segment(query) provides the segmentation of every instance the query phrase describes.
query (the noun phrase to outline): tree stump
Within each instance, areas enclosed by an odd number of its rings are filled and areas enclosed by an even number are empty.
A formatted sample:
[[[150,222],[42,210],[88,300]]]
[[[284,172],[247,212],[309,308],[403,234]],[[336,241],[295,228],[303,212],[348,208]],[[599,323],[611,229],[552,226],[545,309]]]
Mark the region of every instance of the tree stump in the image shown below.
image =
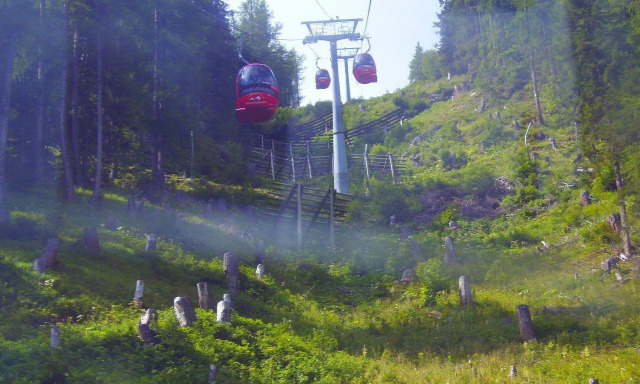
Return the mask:
[[[218,302],[217,307],[217,323],[230,323],[231,321],[232,304],[231,302],[230,295],[225,294],[222,301]]]
[[[239,287],[239,283],[240,275],[238,259],[236,255],[231,252],[226,252],[223,257],[223,261],[224,273],[228,276],[229,280],[229,289],[231,294],[233,295],[237,294]]]
[[[86,248],[94,252],[100,252],[100,247],[98,235],[96,227],[85,227],[83,241]]]
[[[621,218],[619,213],[614,213],[607,217],[607,225],[614,231],[618,234],[620,234],[621,230]]]
[[[155,234],[146,234],[145,237],[146,237],[145,252],[148,253],[155,253],[157,250],[157,238]]]
[[[551,137],[549,137],[549,143],[552,149],[556,151],[558,150],[558,149],[555,138]]]
[[[589,384],[599,384],[599,380],[596,378],[590,378],[589,380]]]
[[[258,264],[256,268],[256,276],[258,279],[262,279],[264,277],[265,273],[265,269],[263,264]]]
[[[211,364],[209,368],[208,384],[215,384],[216,382],[217,373],[218,371],[216,365]]]
[[[613,257],[609,257],[601,262],[601,268],[605,273],[609,273],[612,269],[618,268],[615,260]]]
[[[137,280],[136,285],[136,286],[133,298],[133,302],[136,307],[141,308],[142,308],[142,299],[144,291],[144,281],[142,280]]]
[[[392,227],[396,225],[396,219],[395,215],[391,215],[390,218],[389,226],[390,225]]]
[[[212,300],[209,293],[208,284],[205,282],[197,283],[198,299],[200,308],[205,310],[209,310],[213,309]]]
[[[456,221],[451,220],[448,225],[449,225],[449,228],[454,230],[458,230],[459,228]]]
[[[513,364],[510,368],[509,378],[515,378],[517,375],[517,367],[514,365]]]
[[[58,325],[54,325],[51,330],[50,339],[50,346],[53,348],[58,348],[60,345],[60,329]]]
[[[591,204],[592,200],[590,195],[588,191],[583,190],[580,194],[581,198],[581,203],[583,207],[585,207]]]
[[[527,305],[522,304],[517,306],[518,321],[521,338],[522,341],[525,342],[532,340],[536,340],[536,338],[530,313],[529,308]]]
[[[412,270],[414,269],[405,269],[403,273],[401,278],[401,282],[405,283],[409,283],[413,281],[415,277],[415,272]]]
[[[411,239],[409,243],[409,244],[413,259],[416,264],[420,262],[424,261],[423,254],[422,256],[422,251],[419,245],[415,239]]]
[[[517,131],[518,130],[523,129],[523,127],[519,124],[517,120],[513,120],[513,129]]]
[[[444,262],[447,264],[456,264],[458,261],[455,250],[453,239],[450,235],[445,238],[445,253]]]
[[[264,265],[265,259],[264,248],[264,244],[263,240],[258,240],[257,245],[256,243],[256,248],[254,256],[255,261],[256,265],[260,264]]]
[[[57,253],[61,242],[59,238],[52,238],[47,241],[44,249],[38,258],[34,259],[34,269],[39,273],[45,273],[46,268],[52,268],[56,264],[57,260]]]
[[[469,280],[466,276],[461,276],[459,279],[459,288],[460,302],[461,306],[470,305],[474,304],[472,297]]]
[[[158,312],[154,309],[147,309],[141,317],[141,319],[137,327],[138,336],[145,345],[150,345],[155,344],[157,340],[158,332],[150,328],[151,322],[158,319]]]
[[[128,211],[130,217],[133,218],[138,216],[144,209],[144,200],[137,201],[133,195],[129,195],[128,197],[127,208],[127,213]]]
[[[174,300],[174,311],[179,324],[182,327],[190,327],[197,320],[195,310],[189,298],[187,297],[176,297]]]

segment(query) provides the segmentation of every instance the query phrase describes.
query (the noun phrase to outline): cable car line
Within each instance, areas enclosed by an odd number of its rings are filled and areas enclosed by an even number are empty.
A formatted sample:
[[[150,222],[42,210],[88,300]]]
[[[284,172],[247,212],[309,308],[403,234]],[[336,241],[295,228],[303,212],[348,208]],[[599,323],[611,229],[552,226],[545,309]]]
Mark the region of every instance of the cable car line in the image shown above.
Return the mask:
[[[315,0],[318,5],[325,14],[331,20],[333,20],[333,16],[332,18],[320,3],[319,0]]]
[[[371,8],[372,0],[369,0],[369,4],[367,13],[367,17],[365,23],[365,25],[362,36],[363,35],[365,37],[368,24],[369,16],[370,16],[370,12]]]

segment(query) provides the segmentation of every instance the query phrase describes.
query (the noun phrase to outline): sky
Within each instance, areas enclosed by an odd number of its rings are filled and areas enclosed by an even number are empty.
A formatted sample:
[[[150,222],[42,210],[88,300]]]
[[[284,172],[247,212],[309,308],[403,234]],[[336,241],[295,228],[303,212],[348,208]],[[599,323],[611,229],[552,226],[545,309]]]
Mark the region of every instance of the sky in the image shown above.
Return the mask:
[[[306,26],[301,24],[302,21],[317,21],[331,18],[350,19],[362,18],[355,31],[370,37],[371,47],[369,51],[376,63],[378,82],[364,85],[357,83],[351,73],[351,59],[349,65],[351,97],[366,99],[394,91],[408,85],[409,65],[418,42],[425,49],[433,49],[438,41],[437,31],[434,25],[440,8],[437,0],[267,0],[266,2],[273,15],[273,21],[282,24],[280,39],[302,39],[309,34]],[[302,105],[333,98],[331,88],[323,90],[315,90],[316,54],[320,57],[319,66],[331,71],[329,42],[320,41],[307,47],[300,41],[283,41],[281,43],[305,56],[301,92],[303,97]],[[342,102],[346,101],[344,62],[340,59],[339,66]],[[338,42],[338,48],[362,47],[365,52],[368,47],[367,42],[352,42],[345,40]],[[230,10],[238,11],[243,0],[227,0]],[[368,21],[366,16],[370,3],[371,5]]]

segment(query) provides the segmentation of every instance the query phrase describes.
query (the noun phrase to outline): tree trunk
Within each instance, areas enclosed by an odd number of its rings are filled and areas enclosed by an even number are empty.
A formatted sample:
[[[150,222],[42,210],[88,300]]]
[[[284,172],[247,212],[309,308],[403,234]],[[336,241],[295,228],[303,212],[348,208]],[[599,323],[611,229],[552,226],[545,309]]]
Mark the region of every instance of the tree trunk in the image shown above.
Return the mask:
[[[10,104],[12,85],[13,65],[16,52],[17,34],[13,33],[6,38],[7,43],[2,47],[3,59],[0,64],[4,69],[1,80],[0,89],[0,223],[8,223],[10,219],[9,214],[9,210],[6,201],[6,194],[5,185],[7,137],[9,121]]]
[[[536,340],[536,338],[530,313],[529,308],[527,305],[522,304],[517,306],[517,310],[519,327],[520,332],[522,341],[525,342],[532,340]]]
[[[546,125],[543,116],[541,108],[539,95],[538,92],[537,79],[535,67],[535,62],[533,53],[533,49],[530,45],[529,49],[530,53],[530,59],[532,68],[532,72],[533,91],[535,100],[536,108],[538,119],[539,125]]]
[[[70,155],[67,143],[66,126],[66,98],[68,65],[67,64],[66,55],[64,55],[65,58],[62,64],[62,79],[60,96],[59,127],[61,146],[64,180],[64,199],[69,202],[75,198],[75,193],[71,167]],[[68,35],[68,8],[67,1],[65,1],[63,6],[64,12],[64,32],[63,34],[65,41]]]
[[[60,238],[52,238],[48,240],[46,245],[39,257],[34,260],[34,269],[39,273],[44,273],[46,270],[46,268],[51,268],[56,264],[57,260],[57,254],[60,244]]]
[[[103,153],[102,149],[103,141],[103,113],[102,109],[103,87],[103,81],[102,77],[103,73],[103,60],[102,37],[102,31],[100,27],[98,29],[97,66],[97,138],[96,161],[96,170],[94,187],[92,196],[90,199],[90,203],[95,203],[99,200],[102,174],[102,161]]]
[[[163,153],[163,144],[164,138],[159,130],[158,123],[161,106],[160,95],[159,96],[160,88],[159,61],[160,49],[159,33],[160,27],[159,12],[157,6],[154,11],[154,36],[153,71],[153,84],[152,107],[151,162],[151,166],[153,181],[160,190],[164,190],[165,186],[164,180]]]
[[[208,285],[206,282],[197,283],[197,288],[199,303],[200,308],[207,310],[213,309],[212,300],[209,293]]]
[[[224,294],[224,299],[217,304],[217,312],[216,310],[217,318],[217,323],[231,323],[231,315],[232,309],[231,300],[228,294]]]
[[[133,301],[134,305],[139,308],[142,308],[142,300],[144,293],[144,281],[142,280],[137,280],[136,283],[136,287],[134,292]]]
[[[445,264],[456,264],[458,261],[455,250],[453,239],[450,235],[445,238],[445,255],[444,260]]]
[[[470,305],[474,304],[472,297],[469,280],[466,276],[461,276],[459,279],[459,290],[460,302],[461,306]]]
[[[85,227],[84,232],[84,239],[83,239],[85,247],[92,251],[96,252],[100,252],[100,248],[98,234],[96,227]]]
[[[79,143],[80,138],[79,131],[79,49],[79,37],[78,28],[76,25],[74,32],[73,41],[72,64],[71,95],[71,139],[73,154],[73,165],[75,180],[77,184],[81,184],[81,163]]]
[[[45,167],[44,153],[45,149],[43,143],[45,111],[45,90],[44,77],[45,65],[43,51],[43,47],[40,45],[37,72],[38,89],[37,100],[37,105],[36,120],[33,151],[34,167],[34,180],[37,184],[41,184],[44,179],[44,165]],[[40,1],[39,6],[39,23],[42,27],[44,16],[44,1]]]
[[[623,182],[621,174],[619,160],[617,156],[615,156],[613,162],[614,171],[616,179],[616,184],[618,195],[618,201],[620,213],[620,224],[621,228],[620,233],[622,237],[623,242],[623,246],[625,254],[629,257],[633,256],[628,224],[627,217],[626,208],[626,204],[622,188],[623,186]]]

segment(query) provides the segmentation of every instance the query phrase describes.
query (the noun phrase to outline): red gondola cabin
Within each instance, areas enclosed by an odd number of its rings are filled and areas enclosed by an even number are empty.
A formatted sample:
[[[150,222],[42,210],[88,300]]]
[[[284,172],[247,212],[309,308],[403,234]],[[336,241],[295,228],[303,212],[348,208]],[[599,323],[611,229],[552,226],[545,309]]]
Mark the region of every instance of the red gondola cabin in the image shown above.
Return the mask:
[[[366,84],[374,82],[377,82],[377,76],[375,63],[371,55],[367,53],[360,53],[355,56],[353,67],[353,74],[355,78],[358,82],[362,84]]]
[[[240,123],[255,123],[264,122],[272,118],[275,114],[278,107],[280,94],[275,76],[270,68],[263,64],[248,64],[241,68],[237,75],[236,86],[236,114],[237,118]]]
[[[330,74],[329,74],[328,70],[324,69],[318,69],[316,73],[315,79],[316,83],[316,89],[325,89],[329,87],[331,82]]]

